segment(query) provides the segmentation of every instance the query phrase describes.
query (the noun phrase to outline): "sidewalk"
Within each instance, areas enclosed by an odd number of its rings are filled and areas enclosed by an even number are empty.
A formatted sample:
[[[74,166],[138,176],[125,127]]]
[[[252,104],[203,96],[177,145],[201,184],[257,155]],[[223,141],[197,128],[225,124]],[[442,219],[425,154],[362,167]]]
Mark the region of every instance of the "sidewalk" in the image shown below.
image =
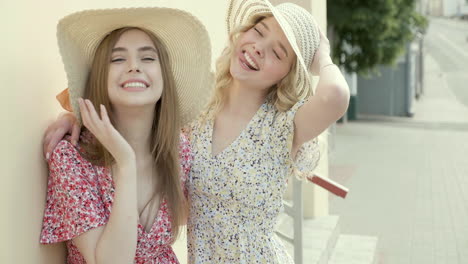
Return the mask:
[[[385,264],[459,264],[468,263],[468,109],[457,100],[447,85],[444,75],[432,57],[425,56],[425,93],[415,106],[415,116],[411,118],[375,118],[357,121],[338,126],[335,140],[336,148],[330,159],[330,174],[332,179],[336,180],[350,188],[350,192],[345,200],[330,197],[330,213],[340,216],[341,232],[379,237],[378,263]]]
[[[447,86],[447,82],[445,78],[445,74],[441,71],[438,65],[430,55],[425,55],[425,90],[423,95],[418,102],[416,100],[415,111],[415,115],[413,118],[412,122],[446,123],[468,123],[468,108],[458,101],[451,89]]]

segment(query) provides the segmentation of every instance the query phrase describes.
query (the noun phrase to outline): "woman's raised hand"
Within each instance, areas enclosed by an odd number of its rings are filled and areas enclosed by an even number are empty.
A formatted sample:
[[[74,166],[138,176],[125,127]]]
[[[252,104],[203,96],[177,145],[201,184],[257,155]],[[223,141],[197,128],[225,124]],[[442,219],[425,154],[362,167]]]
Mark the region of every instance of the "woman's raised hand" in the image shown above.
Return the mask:
[[[328,39],[321,29],[319,29],[320,33],[320,42],[319,47],[315,53],[311,67],[311,71],[313,75],[320,75],[320,71],[323,67],[328,65],[333,64],[332,60],[330,56],[330,44]]]
[[[118,165],[128,165],[127,162],[135,162],[135,152],[125,139],[114,127],[110,121],[106,108],[101,103],[100,108],[100,112],[101,116],[99,116],[90,100],[84,100],[80,98],[79,103],[82,120],[84,125],[109,152],[113,157]]]

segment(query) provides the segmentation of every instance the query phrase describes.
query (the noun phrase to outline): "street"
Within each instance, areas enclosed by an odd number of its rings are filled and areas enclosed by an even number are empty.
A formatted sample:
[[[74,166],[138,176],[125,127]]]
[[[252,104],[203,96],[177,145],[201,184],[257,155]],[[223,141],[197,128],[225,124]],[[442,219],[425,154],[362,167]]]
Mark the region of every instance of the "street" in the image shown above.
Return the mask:
[[[468,21],[463,22],[437,18],[432,18],[425,40],[426,51],[433,56],[442,69],[443,74],[445,74],[449,87],[455,94],[458,100],[467,106],[468,106]]]
[[[371,120],[362,119],[337,126],[334,141],[335,148],[330,157],[330,177],[348,187],[351,191],[345,200],[330,196],[330,214],[340,216],[341,234],[357,234],[378,237],[377,264],[468,264],[468,60],[468,23],[443,19],[432,19],[425,40],[425,50],[424,93],[415,104],[415,114],[413,118],[387,117],[375,118]]]

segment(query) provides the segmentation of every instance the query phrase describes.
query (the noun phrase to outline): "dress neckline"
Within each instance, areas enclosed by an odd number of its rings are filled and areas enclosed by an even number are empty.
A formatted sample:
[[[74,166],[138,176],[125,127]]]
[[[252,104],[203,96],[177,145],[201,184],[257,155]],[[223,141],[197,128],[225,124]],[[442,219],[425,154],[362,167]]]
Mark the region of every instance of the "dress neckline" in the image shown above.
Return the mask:
[[[237,137],[228,145],[216,154],[213,153],[213,141],[214,127],[215,117],[211,109],[210,117],[207,123],[208,127],[207,131],[209,140],[209,147],[207,148],[210,158],[215,159],[221,156],[236,145],[237,145],[238,141],[243,137],[245,133],[250,130],[251,127],[259,118],[261,111],[262,113],[265,107],[268,102],[268,98],[264,100],[264,101],[259,107],[253,116],[249,121],[246,126],[242,129]]]
[[[161,219],[162,215],[161,215],[163,210],[167,210],[167,206],[166,201],[167,200],[163,199],[160,204],[158,211],[153,221],[149,230],[147,232],[146,230],[143,226],[140,221],[140,218],[138,218],[138,227],[142,232],[144,234],[148,235],[152,234],[153,230],[154,229],[155,229],[158,224],[160,219]]]
[[[140,221],[140,217],[138,217],[138,229],[146,236],[150,236],[153,232],[153,231],[158,225],[162,217],[163,211],[167,211],[167,203],[164,197],[162,199],[159,205],[158,211],[152,222],[150,229],[147,231],[141,223]],[[109,179],[111,184],[111,188],[115,190],[115,184],[113,180],[111,168],[107,167],[103,168],[107,171],[108,179],[108,181]],[[114,199],[114,194],[111,194],[110,196],[112,203]]]

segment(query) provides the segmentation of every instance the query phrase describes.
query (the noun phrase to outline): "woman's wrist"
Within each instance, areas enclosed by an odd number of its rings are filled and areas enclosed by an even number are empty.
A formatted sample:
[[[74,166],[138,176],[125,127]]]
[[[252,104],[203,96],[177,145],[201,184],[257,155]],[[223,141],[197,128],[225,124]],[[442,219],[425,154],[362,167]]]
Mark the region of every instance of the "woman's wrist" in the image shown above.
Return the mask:
[[[330,56],[329,55],[328,56],[324,56],[324,58],[321,58],[320,62],[319,60],[319,67],[320,65],[319,69],[321,69],[325,67],[326,66],[333,64],[333,62]]]
[[[322,70],[328,67],[333,66],[338,66],[332,62],[331,63],[321,66],[320,71],[321,74]]]

